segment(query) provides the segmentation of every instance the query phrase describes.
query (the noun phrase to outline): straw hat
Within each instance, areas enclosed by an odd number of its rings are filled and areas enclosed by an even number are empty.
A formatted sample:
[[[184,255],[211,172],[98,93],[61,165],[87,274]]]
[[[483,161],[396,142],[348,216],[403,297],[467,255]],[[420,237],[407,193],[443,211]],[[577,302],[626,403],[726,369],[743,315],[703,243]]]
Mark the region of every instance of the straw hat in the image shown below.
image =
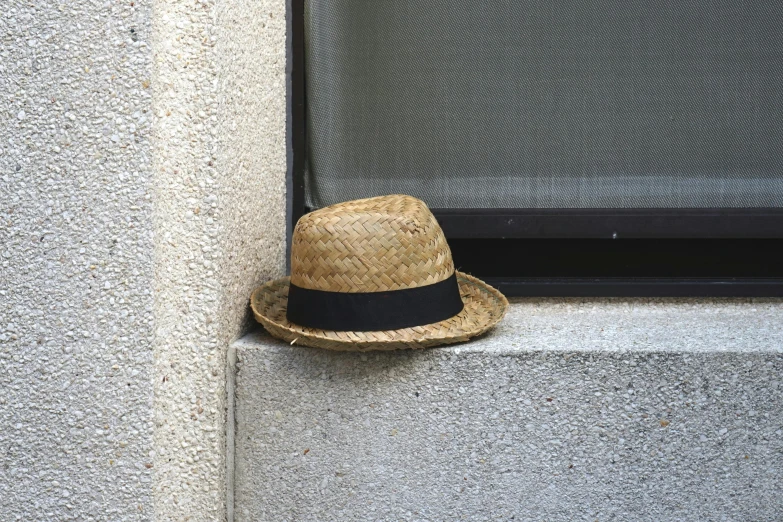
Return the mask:
[[[464,341],[486,332],[504,317],[508,302],[500,292],[478,279],[455,270],[449,247],[440,227],[424,202],[406,195],[392,195],[342,203],[309,213],[299,220],[293,234],[291,258],[291,276],[266,283],[252,292],[251,305],[255,317],[271,334],[294,344],[337,350],[383,350],[405,348],[421,348]]]

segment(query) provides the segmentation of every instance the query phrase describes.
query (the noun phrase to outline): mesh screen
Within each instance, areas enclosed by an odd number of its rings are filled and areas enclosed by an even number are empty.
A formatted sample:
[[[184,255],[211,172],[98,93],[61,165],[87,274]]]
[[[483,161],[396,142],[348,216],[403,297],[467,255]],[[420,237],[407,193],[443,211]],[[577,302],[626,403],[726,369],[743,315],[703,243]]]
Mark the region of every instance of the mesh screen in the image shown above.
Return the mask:
[[[433,208],[622,208],[783,207],[783,3],[779,0],[540,0],[306,0],[307,203],[314,208],[354,198],[402,192],[423,198]]]

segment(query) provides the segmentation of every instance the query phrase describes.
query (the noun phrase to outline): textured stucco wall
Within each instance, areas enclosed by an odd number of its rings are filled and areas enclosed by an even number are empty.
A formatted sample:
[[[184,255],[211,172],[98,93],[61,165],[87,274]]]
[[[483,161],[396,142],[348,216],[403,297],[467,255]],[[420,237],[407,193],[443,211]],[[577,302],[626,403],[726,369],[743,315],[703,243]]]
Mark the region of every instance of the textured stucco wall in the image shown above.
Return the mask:
[[[149,138],[151,93],[150,0],[107,2],[103,0],[81,0],[77,2],[29,2],[5,0],[0,19],[0,314],[0,520],[148,520],[152,515],[152,348],[152,213],[150,187],[151,144]]]
[[[247,323],[247,301],[253,286],[284,271],[285,197],[285,1],[159,1],[26,3],[15,1],[2,5],[0,65],[0,233],[4,247],[0,255],[0,519],[221,520],[227,515],[226,463],[226,349]]]
[[[293,346],[258,332],[236,342],[236,521],[491,520],[679,521],[686,520],[782,520],[783,512],[781,469],[783,465],[783,385],[783,301],[773,300],[519,299],[513,301],[506,319],[488,335],[468,343],[425,350],[384,353],[343,353]]]
[[[226,513],[226,350],[247,321],[246,308],[252,287],[284,270],[285,168],[285,3],[281,1],[235,1],[228,2],[172,1],[156,4],[154,28],[155,68],[154,80],[155,148],[156,241],[155,446],[155,505],[158,520],[220,520]]]

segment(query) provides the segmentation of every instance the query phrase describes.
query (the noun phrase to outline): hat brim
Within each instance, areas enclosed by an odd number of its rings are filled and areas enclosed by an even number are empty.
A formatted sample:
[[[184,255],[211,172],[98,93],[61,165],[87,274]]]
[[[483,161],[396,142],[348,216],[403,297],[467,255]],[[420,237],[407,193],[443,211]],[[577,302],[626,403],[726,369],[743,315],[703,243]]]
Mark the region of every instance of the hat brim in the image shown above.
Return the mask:
[[[460,272],[456,272],[464,309],[457,315],[440,322],[397,330],[352,332],[323,330],[304,327],[288,322],[286,314],[290,277],[283,278],[271,281],[256,289],[251,296],[251,305],[255,318],[274,336],[294,344],[334,350],[353,351],[416,349],[466,341],[487,331],[496,325],[505,315],[508,303],[505,297],[496,289],[476,278]]]

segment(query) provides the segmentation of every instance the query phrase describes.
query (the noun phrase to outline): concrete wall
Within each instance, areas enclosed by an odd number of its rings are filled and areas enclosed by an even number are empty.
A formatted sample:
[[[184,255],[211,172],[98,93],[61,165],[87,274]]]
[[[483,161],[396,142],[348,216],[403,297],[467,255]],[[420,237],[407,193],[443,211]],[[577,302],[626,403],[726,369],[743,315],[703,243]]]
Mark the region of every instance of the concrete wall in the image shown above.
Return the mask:
[[[34,3],[12,0],[3,5],[0,82],[0,233],[3,241],[0,328],[0,519],[221,520],[227,516],[226,429],[226,349],[247,324],[247,300],[253,286],[284,271],[285,197],[285,1],[142,0]]]
[[[783,403],[783,302],[775,300],[513,299],[507,318],[488,335],[466,344],[395,353],[345,353],[291,346],[258,332],[236,342],[236,521],[306,520],[310,521],[573,520],[671,521],[694,520],[782,520]]]
[[[248,322],[247,305],[253,286],[284,272],[285,216],[285,2],[279,1],[194,2],[185,0],[156,4],[154,47],[156,51],[154,83],[156,227],[155,376],[155,505],[158,520],[185,518],[215,520],[226,515],[228,496],[226,466],[226,348]]]
[[[152,50],[150,46],[151,4],[148,0],[125,1],[31,2],[5,0],[0,25],[0,242],[0,520],[148,520],[153,516],[152,479],[153,422],[152,401],[153,224],[150,125]]]
[[[233,485],[226,385],[234,375],[226,366],[228,346],[248,325],[247,298],[256,283],[282,274],[284,266],[285,146],[285,0],[161,0],[28,2],[6,0],[0,20],[0,261],[0,520],[222,520],[231,513]],[[589,350],[603,353],[598,369],[627,364],[605,352],[670,348],[672,352],[728,353],[726,363],[713,363],[721,390],[733,385],[732,365],[768,359],[742,378],[748,389],[744,403],[780,422],[759,397],[777,392],[767,363],[780,364],[780,302],[689,302],[679,305],[624,300],[617,308],[589,300],[558,303],[536,301],[516,308],[497,335],[512,335],[496,343],[471,345],[471,360],[461,359],[462,346],[422,354],[386,355],[423,361],[448,357],[440,375],[422,374],[413,366],[409,377],[447,390],[460,405],[459,372],[494,368],[504,378],[503,353],[534,362],[518,346],[537,333],[540,351]],[[309,385],[313,394],[331,392],[311,378],[320,363],[342,376],[377,370],[393,394],[400,381],[382,364],[351,356],[293,350],[272,340],[241,342],[240,429],[255,429],[265,448],[239,444],[240,516],[272,514],[282,504],[257,500],[271,490],[308,502],[306,509],[321,510],[323,497],[296,488],[316,476],[329,476],[324,491],[337,487],[350,446],[328,446],[323,461],[303,475],[298,454],[282,491],[266,469],[280,455],[309,441],[285,430],[298,426]],[[367,440],[385,443],[416,402],[407,394],[399,406],[378,419],[380,430]],[[759,472],[743,468],[744,476],[765,488],[770,475]],[[387,464],[369,457],[361,472],[370,476]],[[560,362],[541,356],[541,371],[558,370]],[[668,358],[647,374],[680,368]],[[354,395],[341,403],[344,409],[365,407]],[[317,396],[310,408],[327,405],[332,398]],[[739,413],[724,403],[721,415],[728,419]],[[270,428],[280,429],[288,443],[270,437]],[[255,399],[280,403],[268,412]],[[414,417],[409,426],[423,426],[427,419]],[[651,390],[650,407],[663,407]],[[304,391],[287,395],[293,383]],[[465,411],[479,406],[464,399]],[[770,417],[754,425],[763,431]],[[624,338],[623,327],[637,333]]]

